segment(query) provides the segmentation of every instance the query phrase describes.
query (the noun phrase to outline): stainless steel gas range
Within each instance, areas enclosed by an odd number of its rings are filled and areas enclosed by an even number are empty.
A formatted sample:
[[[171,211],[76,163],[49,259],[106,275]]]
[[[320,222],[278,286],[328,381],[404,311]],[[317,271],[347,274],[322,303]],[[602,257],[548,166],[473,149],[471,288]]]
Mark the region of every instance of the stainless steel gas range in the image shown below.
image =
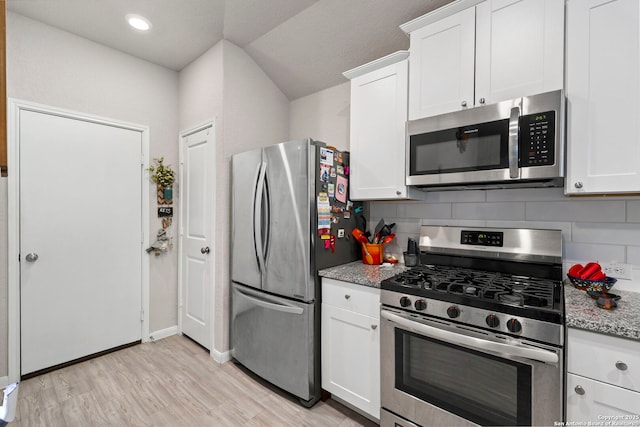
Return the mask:
[[[559,230],[544,230],[422,226],[420,240],[421,264],[381,283],[381,422],[381,426],[551,425],[564,419],[564,306],[562,282],[562,238]]]

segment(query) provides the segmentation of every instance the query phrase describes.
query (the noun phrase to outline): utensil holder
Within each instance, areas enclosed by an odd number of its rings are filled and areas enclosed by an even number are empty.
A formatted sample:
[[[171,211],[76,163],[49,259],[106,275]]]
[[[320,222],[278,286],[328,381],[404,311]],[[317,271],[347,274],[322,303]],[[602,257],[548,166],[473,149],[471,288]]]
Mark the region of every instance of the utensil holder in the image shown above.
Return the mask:
[[[384,255],[384,245],[382,244],[362,243],[362,260],[364,264],[377,265],[381,265]]]

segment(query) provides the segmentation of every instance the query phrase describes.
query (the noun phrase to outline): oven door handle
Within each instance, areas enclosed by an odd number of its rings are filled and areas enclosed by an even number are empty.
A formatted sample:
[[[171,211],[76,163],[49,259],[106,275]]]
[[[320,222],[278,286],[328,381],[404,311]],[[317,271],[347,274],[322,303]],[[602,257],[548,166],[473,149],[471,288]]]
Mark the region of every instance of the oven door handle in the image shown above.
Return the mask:
[[[415,332],[421,335],[429,337],[450,343],[464,346],[481,351],[489,351],[524,358],[541,362],[554,364],[558,363],[558,355],[553,352],[540,349],[531,348],[495,342],[482,339],[444,330],[417,322],[397,315],[385,310],[381,310],[381,316],[385,319],[397,324],[404,328]]]

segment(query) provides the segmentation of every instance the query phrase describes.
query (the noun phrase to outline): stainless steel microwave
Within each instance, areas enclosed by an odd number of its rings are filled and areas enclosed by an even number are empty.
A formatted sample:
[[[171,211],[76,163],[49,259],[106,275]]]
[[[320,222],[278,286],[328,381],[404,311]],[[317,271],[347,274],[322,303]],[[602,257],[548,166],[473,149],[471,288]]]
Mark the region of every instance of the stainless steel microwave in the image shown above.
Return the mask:
[[[408,122],[406,157],[407,185],[420,187],[424,190],[439,189],[526,187],[561,186],[564,181],[565,146],[564,129],[565,100],[563,91],[558,90],[540,94],[463,110]]]

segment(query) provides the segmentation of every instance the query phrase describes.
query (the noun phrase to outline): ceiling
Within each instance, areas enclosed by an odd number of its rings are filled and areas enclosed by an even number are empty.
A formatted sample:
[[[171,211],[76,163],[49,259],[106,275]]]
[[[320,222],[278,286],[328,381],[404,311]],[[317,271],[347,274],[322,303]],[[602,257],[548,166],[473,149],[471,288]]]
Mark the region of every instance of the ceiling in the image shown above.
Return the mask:
[[[408,49],[408,37],[399,29],[399,25],[447,3],[452,0],[7,0],[7,10],[20,14],[165,67],[179,71],[223,38],[243,48],[276,84],[290,100],[345,82],[342,72],[401,49]],[[152,22],[152,30],[145,34],[129,29],[123,16],[130,13],[142,15]]]

